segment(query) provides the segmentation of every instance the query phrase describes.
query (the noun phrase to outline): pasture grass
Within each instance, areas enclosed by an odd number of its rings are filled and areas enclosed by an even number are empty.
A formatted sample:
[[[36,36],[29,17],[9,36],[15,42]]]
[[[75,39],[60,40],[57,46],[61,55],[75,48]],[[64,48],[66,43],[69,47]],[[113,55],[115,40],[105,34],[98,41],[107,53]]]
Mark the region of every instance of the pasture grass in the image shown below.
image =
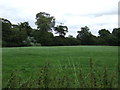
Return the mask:
[[[5,86],[12,87],[39,87],[52,87],[56,88],[61,87],[81,88],[88,87],[86,88],[93,87],[117,87],[117,75],[118,55],[118,47],[112,46],[65,46],[59,47],[53,46],[55,47],[26,47],[8,48],[4,48],[2,49],[3,53],[3,58],[2,62],[3,68],[3,87],[7,87]],[[14,84],[11,83],[12,86],[9,85],[10,82],[16,82],[14,81],[18,82],[17,85],[13,83]],[[115,79],[112,84],[112,79],[114,79],[115,77]],[[49,63],[49,65],[47,64],[45,63]],[[17,79],[14,78],[17,77]],[[49,84],[44,84],[47,83]],[[115,84],[114,86],[112,85]]]

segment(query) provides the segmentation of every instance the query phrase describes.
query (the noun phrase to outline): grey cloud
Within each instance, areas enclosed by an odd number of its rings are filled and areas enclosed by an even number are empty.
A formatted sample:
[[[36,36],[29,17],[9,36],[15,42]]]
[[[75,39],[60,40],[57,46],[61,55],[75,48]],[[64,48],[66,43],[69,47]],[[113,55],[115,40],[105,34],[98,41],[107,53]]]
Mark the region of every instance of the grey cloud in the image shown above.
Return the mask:
[[[118,15],[118,11],[117,10],[115,11],[104,12],[102,13],[97,13],[92,16],[96,17],[99,17],[105,15]]]
[[[64,13],[63,15],[66,17],[72,17],[85,16],[93,18],[91,17],[95,18],[93,17],[99,17],[105,15],[118,15],[118,10],[113,8],[111,9],[113,10],[103,11],[97,12],[93,12],[89,13],[91,12],[87,13],[79,13],[81,12],[75,13]]]
[[[36,28],[35,23],[35,17],[33,18],[30,16],[24,13],[23,14],[23,10],[19,8],[10,7],[8,4],[8,6],[0,5],[0,10],[1,12],[0,13],[1,17],[0,15],[1,18],[5,18],[11,21],[11,23],[16,24],[22,22],[26,22],[24,21],[28,22],[29,22],[29,23],[32,27]]]

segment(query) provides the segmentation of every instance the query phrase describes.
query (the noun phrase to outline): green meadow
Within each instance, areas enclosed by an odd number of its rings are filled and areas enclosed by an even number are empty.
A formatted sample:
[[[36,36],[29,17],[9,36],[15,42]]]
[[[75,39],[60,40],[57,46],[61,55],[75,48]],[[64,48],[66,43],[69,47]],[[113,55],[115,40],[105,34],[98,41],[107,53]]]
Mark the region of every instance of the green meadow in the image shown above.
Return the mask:
[[[3,77],[3,87],[6,87],[10,80],[11,74],[11,73],[16,72],[17,72],[17,75],[22,79],[20,79],[22,84],[23,83],[26,81],[32,81],[37,79],[41,72],[43,66],[48,65],[47,70],[49,70],[49,73],[44,75],[46,75],[52,79],[48,81],[54,81],[50,83],[49,84],[47,87],[60,87],[59,86],[61,85],[61,87],[63,86],[67,87],[66,85],[73,88],[82,87],[91,87],[91,84],[81,85],[78,79],[80,77],[78,74],[81,69],[79,68],[82,68],[82,71],[86,77],[85,76],[84,80],[86,84],[88,81],[89,74],[90,68],[95,69],[98,74],[95,74],[96,78],[100,75],[101,77],[104,72],[104,71],[108,73],[108,75],[112,75],[113,73],[117,73],[118,55],[118,47],[116,46],[55,46],[51,47],[21,47],[7,48],[3,48],[2,51],[2,67],[3,73],[2,71]],[[60,77],[65,77],[67,78],[62,80],[68,81],[70,80],[69,85],[68,83],[63,85],[61,84],[59,85],[57,86],[56,84]],[[102,87],[102,85],[100,86],[99,80],[98,83],[93,87]],[[26,85],[26,87],[32,86],[32,87],[36,87],[35,84],[33,86],[31,85]],[[117,79],[113,84],[115,83],[116,85]],[[74,85],[73,82],[78,83]],[[110,80],[108,80],[108,84],[109,82],[110,84]],[[45,85],[40,87],[46,87]],[[60,81],[63,83],[65,81]],[[116,86],[118,85],[114,86],[112,87],[118,87]],[[18,86],[15,87],[19,87],[19,84]],[[109,86],[111,84],[107,85]]]

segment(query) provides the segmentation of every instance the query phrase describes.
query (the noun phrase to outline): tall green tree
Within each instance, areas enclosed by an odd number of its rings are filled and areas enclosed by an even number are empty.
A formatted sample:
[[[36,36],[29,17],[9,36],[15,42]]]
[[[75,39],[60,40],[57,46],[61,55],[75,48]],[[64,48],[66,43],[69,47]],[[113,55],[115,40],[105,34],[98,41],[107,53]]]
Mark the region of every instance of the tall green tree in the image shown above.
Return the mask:
[[[12,32],[10,40],[10,46],[27,46],[23,44],[23,41],[26,40],[27,36],[26,32],[24,31],[20,31],[18,27],[20,26],[17,25],[13,25],[11,29]]]
[[[57,35],[58,33],[60,37],[65,37],[65,36],[68,31],[68,27],[66,26],[59,25],[56,27],[54,27],[54,31],[55,31]]]
[[[18,27],[20,31],[22,31],[26,32],[27,36],[30,36],[31,31],[32,33],[32,28],[30,26],[28,22],[22,22],[18,24]]]
[[[38,30],[47,31],[52,31],[53,26],[54,28],[55,23],[55,19],[52,15],[51,17],[50,14],[43,12],[38,13],[36,15],[36,20],[38,20],[34,23],[37,25]]]
[[[109,45],[110,41],[109,37],[110,39],[111,35],[110,37],[111,34],[110,31],[105,29],[102,29],[98,31],[101,44],[104,45]]]
[[[120,28],[114,28],[112,32],[112,34],[116,37],[115,41],[116,39],[116,45],[120,46]]]
[[[81,31],[77,31],[78,35],[77,34],[77,39],[80,40],[81,44],[84,45],[89,45],[93,44],[93,36],[89,30],[89,29],[86,25],[85,27],[81,27]]]
[[[0,20],[2,23],[2,46],[9,46],[10,38],[12,33],[11,30],[12,23],[8,20],[3,18],[0,18]]]
[[[109,35],[110,33],[110,31],[105,29],[100,29],[102,30],[98,30],[100,31],[98,32],[100,36],[101,37],[105,37]]]
[[[37,26],[38,31],[35,31],[34,34],[35,36],[36,34],[35,38],[39,44],[40,43],[42,45],[51,45],[53,36],[52,32],[51,32],[55,25],[55,18],[53,16],[49,16],[51,15],[45,12],[41,12],[36,14],[36,19],[37,21],[35,23]]]

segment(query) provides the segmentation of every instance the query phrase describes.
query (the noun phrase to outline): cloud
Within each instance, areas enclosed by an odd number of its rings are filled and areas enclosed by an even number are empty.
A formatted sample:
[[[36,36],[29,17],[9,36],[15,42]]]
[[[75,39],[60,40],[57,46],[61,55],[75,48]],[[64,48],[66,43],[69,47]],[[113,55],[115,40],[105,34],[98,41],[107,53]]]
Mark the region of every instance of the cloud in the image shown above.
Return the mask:
[[[64,23],[64,25],[67,25],[69,29],[69,34],[76,36],[77,35],[77,31],[81,29],[80,28],[84,26],[88,26],[93,34],[96,35],[98,35],[97,31],[103,28],[109,29],[111,32],[113,28],[117,27],[118,23],[117,17],[118,11],[118,1],[120,0],[1,0],[0,7],[0,16],[9,20],[13,23],[17,23],[16,24],[20,22],[28,21],[33,28],[36,28],[35,23],[35,15],[40,12],[45,12],[49,13],[56,18],[56,24]]]

